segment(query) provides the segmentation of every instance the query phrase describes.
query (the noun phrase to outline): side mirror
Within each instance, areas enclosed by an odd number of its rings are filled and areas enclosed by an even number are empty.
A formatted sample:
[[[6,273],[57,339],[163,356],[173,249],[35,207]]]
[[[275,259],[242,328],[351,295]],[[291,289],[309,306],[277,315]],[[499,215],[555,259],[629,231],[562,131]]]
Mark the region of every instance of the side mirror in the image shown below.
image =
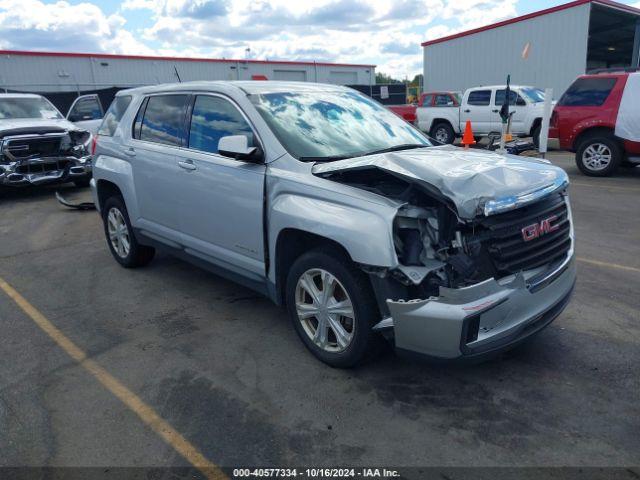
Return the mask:
[[[521,98],[518,98],[516,101],[516,106],[525,106],[527,105],[525,100]]]
[[[233,135],[220,138],[218,146],[218,153],[221,155],[239,160],[249,161],[254,163],[258,163],[262,162],[264,155],[259,147],[248,147],[248,138],[244,135]]]

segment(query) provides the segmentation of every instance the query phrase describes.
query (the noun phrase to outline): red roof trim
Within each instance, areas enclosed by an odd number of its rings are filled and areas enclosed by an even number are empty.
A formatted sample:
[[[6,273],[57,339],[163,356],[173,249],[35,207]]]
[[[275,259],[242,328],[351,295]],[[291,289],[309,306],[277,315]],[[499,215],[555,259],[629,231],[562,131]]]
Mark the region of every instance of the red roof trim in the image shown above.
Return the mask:
[[[0,55],[35,56],[69,57],[84,58],[126,59],[139,60],[158,60],[177,61],[200,62],[237,63],[271,64],[288,65],[310,65],[325,66],[348,67],[360,67],[375,68],[376,65],[333,63],[323,62],[268,60],[250,60],[228,59],[203,58],[187,57],[167,57],[155,56],[133,55],[125,55],[98,53],[51,52],[31,51],[5,50],[0,50]]]
[[[610,0],[575,0],[575,1],[517,17],[496,23],[444,37],[424,42],[420,46],[428,46],[440,43],[486,31],[527,20],[576,7],[590,3],[612,7],[631,13],[640,15],[640,9],[623,4]]]

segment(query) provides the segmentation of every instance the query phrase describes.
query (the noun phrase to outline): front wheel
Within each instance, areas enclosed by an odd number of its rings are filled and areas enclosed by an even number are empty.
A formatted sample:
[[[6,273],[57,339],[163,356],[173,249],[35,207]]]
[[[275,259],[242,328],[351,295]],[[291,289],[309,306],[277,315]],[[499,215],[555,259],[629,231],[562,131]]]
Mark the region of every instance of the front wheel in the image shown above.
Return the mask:
[[[580,171],[585,175],[602,177],[611,175],[622,161],[623,153],[619,143],[614,138],[607,136],[595,136],[582,141],[576,153],[576,164]]]
[[[379,317],[376,301],[365,274],[357,269],[348,259],[330,251],[316,250],[304,254],[295,261],[288,274],[286,286],[286,294],[287,306],[291,320],[297,333],[307,348],[320,360],[333,367],[346,368],[355,366],[370,358],[378,352],[383,339],[371,329]]]

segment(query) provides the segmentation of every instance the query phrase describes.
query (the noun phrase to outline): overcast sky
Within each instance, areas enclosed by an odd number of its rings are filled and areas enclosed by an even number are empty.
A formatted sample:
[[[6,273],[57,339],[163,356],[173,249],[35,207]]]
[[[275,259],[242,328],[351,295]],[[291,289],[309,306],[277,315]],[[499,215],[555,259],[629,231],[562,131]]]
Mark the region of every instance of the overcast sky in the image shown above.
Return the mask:
[[[250,58],[266,59],[311,60],[335,62],[377,64],[377,70],[400,78],[411,77],[422,70],[421,42],[556,5],[561,2],[549,0],[298,0],[166,0],[80,1],[0,0],[0,49],[9,49],[236,58],[246,58],[248,49]],[[634,0],[623,2],[640,7],[640,3]]]

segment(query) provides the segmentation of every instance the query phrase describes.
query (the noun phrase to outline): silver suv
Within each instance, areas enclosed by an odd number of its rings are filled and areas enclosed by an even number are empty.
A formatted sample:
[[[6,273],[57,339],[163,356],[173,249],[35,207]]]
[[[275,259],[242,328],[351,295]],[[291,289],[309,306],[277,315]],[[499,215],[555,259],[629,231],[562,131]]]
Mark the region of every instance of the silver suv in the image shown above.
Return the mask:
[[[566,306],[575,283],[574,244],[566,173],[546,162],[432,144],[422,133],[369,98],[345,87],[304,83],[262,82],[200,82],[139,88],[120,92],[106,116],[97,139],[92,187],[113,257],[126,268],[146,265],[159,247],[254,289],[286,308],[300,338],[314,355],[331,366],[351,367],[372,356],[386,337],[399,352],[449,359],[482,357],[513,346],[548,325]]]

